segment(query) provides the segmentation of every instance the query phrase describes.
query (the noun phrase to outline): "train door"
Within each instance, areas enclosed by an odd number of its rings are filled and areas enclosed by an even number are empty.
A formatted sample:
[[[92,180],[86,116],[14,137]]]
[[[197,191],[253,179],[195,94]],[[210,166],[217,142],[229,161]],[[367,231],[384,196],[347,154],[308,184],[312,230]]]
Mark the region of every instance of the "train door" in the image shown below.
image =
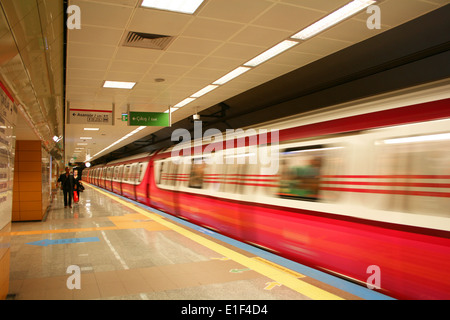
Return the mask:
[[[117,189],[116,194],[117,192],[120,196],[121,195],[123,194],[122,187],[122,183],[123,173],[124,165],[121,165],[117,167]]]
[[[113,167],[108,167],[107,175],[106,188],[107,190],[111,191],[113,190],[112,187],[113,169]]]
[[[167,176],[166,176],[169,182],[169,185],[173,186],[173,192],[171,192],[172,214],[179,216],[179,206],[180,196],[178,190],[178,172],[179,166],[178,164],[170,160],[166,162],[166,165],[168,165],[168,172]]]
[[[128,179],[131,189],[131,193],[130,195],[133,200],[136,200],[136,196],[137,176],[137,171],[138,163],[134,163],[130,165],[129,179]]]
[[[149,205],[149,191],[150,193],[149,185],[150,181],[149,180],[150,175],[145,173],[147,173],[147,169],[152,170],[153,166],[149,166],[149,162],[141,162],[137,165],[136,184],[136,200],[142,203]]]

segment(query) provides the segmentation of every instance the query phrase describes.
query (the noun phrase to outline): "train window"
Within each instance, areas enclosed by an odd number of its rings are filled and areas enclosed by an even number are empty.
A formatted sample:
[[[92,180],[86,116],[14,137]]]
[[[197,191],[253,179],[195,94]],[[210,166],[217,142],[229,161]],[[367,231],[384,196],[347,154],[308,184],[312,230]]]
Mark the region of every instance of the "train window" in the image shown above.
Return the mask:
[[[118,181],[119,179],[119,167],[117,166],[114,167],[114,172],[113,181]]]
[[[117,178],[119,182],[121,182],[123,178],[124,165],[120,165],[119,167],[118,165],[118,174]]]
[[[166,184],[172,186],[174,186],[175,185],[177,180],[178,180],[178,169],[179,165],[171,161],[169,161],[167,162],[168,166],[168,173],[166,177]]]
[[[133,163],[130,168],[129,177],[129,182],[133,184],[136,184],[137,178],[137,163]]]
[[[450,187],[450,133],[403,137],[395,137],[376,142],[377,152],[376,166],[378,170],[375,181],[369,182],[379,186],[376,194],[368,194],[371,198],[371,202],[380,209],[385,210],[439,216],[450,217]]]
[[[197,158],[193,157],[190,171],[189,182],[188,187],[193,188],[202,189],[203,187],[203,183],[206,165],[205,161],[201,158]]]
[[[155,170],[155,180],[158,185],[162,184],[163,179],[162,181],[163,172],[165,164],[164,161],[157,161],[154,168]]]
[[[144,163],[139,163],[138,170],[138,177],[137,175],[138,180],[137,183],[139,184],[143,181],[146,171],[146,170],[148,166],[148,162]]]
[[[315,146],[299,147],[286,149],[280,153],[280,178],[279,189],[277,195],[282,198],[309,201],[336,201],[338,197],[339,193],[325,192],[321,189],[322,177],[326,175],[342,173],[343,168],[342,153],[342,147],[323,145],[313,145]]]
[[[131,167],[130,165],[126,165],[124,168],[122,181],[124,182],[128,182],[130,173],[130,167]]]
[[[177,165],[175,165],[172,161],[168,160],[164,161],[158,161],[155,167],[155,180],[157,184],[169,186],[173,186],[175,184],[177,173]]]

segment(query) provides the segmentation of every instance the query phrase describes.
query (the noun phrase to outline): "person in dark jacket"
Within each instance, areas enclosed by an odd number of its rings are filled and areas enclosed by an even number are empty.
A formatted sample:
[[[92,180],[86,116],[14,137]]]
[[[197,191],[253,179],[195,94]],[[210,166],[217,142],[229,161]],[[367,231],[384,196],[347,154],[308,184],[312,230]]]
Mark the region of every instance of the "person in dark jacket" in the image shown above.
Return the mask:
[[[81,178],[78,172],[78,170],[74,170],[73,174],[74,180],[74,191],[76,191],[78,196],[78,199],[80,199],[80,192],[82,191],[81,187],[82,188]]]
[[[68,205],[71,209],[72,205],[72,200],[74,188],[75,181],[73,175],[70,174],[70,170],[67,166],[65,169],[66,172],[60,176],[58,180],[61,184],[61,189],[63,190],[64,196],[64,203],[65,209]]]

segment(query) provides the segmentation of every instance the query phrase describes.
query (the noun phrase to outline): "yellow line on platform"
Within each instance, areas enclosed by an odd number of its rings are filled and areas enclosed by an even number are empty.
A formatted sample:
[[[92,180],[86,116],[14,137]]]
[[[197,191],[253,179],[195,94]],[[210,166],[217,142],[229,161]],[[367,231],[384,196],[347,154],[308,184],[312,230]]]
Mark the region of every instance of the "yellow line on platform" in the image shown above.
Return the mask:
[[[9,235],[12,236],[37,235],[42,234],[53,234],[62,233],[81,232],[94,231],[115,230],[123,229],[121,228],[116,226],[112,226],[110,227],[103,227],[81,228],[62,229],[48,230],[36,230],[24,231],[10,232]]]
[[[176,232],[218,253],[239,263],[244,266],[253,270],[289,288],[314,300],[345,300],[340,297],[303,281],[290,274],[274,268],[263,262],[245,256],[237,252],[205,238],[197,234],[179,226],[169,221],[156,213],[152,213],[118,197],[103,191],[96,187],[86,184],[98,192],[111,198],[117,202],[122,204],[138,212]]]

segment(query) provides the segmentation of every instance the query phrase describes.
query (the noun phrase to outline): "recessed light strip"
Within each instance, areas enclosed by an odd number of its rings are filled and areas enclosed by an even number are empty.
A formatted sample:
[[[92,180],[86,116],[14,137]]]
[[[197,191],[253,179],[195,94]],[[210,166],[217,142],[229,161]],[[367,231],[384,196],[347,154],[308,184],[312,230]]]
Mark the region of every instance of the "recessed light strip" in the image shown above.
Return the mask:
[[[198,98],[218,88],[220,86],[216,85],[209,85],[204,88],[191,96],[193,98]]]
[[[324,18],[304,29],[293,36],[291,38],[302,40],[306,40],[320,33],[346,19],[361,11],[371,5],[377,1],[371,0],[354,0],[343,7],[335,11]]]
[[[143,130],[147,128],[146,126],[142,126],[138,128],[130,133],[119,139],[109,146],[99,152],[90,158],[94,158],[99,155],[108,150],[114,146],[129,138],[134,135]]]
[[[296,45],[300,43],[299,42],[290,40],[286,40],[268,50],[251,60],[244,64],[244,66],[251,67],[255,67],[265,62],[282,53]]]
[[[267,50],[261,54],[217,80],[210,85],[201,90],[174,106],[171,110],[172,113],[192,102],[196,99],[223,85],[241,75],[247,72],[253,68],[265,62],[299,44],[299,42],[294,40],[284,40],[277,45]],[[354,0],[315,23],[292,36],[291,39],[302,40],[306,40],[331,27],[359,12],[376,2],[376,0]],[[144,1],[143,5],[151,0]],[[168,109],[165,113],[169,113]]]
[[[184,100],[174,106],[173,108],[181,108],[190,103],[194,101],[195,100],[197,99],[194,98],[188,98]]]
[[[105,88],[122,89],[126,89],[130,90],[133,89],[136,84],[136,82],[129,82],[111,81],[105,81],[104,85],[102,86]]]
[[[189,14],[193,14],[200,6],[204,0],[143,0],[142,5],[140,6],[144,7],[156,9],[176,12]]]
[[[239,67],[237,68],[214,82],[213,81],[213,85],[222,85],[232,80],[250,70],[250,68],[248,67]]]

